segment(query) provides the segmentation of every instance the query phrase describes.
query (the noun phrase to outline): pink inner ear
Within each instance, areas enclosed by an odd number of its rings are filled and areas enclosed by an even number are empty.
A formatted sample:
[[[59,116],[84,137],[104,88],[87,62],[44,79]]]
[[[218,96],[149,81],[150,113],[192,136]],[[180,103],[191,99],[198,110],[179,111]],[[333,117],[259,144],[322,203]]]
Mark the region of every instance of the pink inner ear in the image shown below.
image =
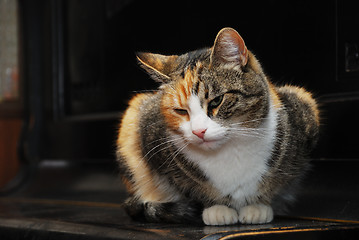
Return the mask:
[[[229,33],[231,37],[230,37],[235,43],[236,47],[238,50],[237,54],[239,55],[240,61],[242,66],[246,65],[248,58],[248,51],[243,39],[242,38],[237,32],[233,30],[234,31],[230,31]]]
[[[212,60],[216,60],[225,63],[237,63],[242,66],[246,65],[248,60],[248,51],[245,44],[243,39],[238,33],[238,32],[231,28],[223,28],[218,34],[215,43],[212,55]]]

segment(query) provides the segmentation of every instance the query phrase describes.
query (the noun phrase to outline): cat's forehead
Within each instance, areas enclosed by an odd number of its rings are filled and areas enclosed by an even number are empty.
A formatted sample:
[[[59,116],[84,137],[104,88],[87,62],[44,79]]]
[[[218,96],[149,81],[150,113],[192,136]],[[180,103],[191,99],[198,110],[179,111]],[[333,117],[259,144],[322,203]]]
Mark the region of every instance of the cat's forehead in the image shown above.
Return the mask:
[[[205,77],[206,74],[202,73],[207,71],[208,68],[203,62],[199,61],[187,67],[180,76],[177,76],[177,80],[172,82],[165,90],[167,96],[169,96],[168,100],[178,107],[184,108],[188,107],[189,101],[192,96],[197,96],[200,101],[202,105],[217,96],[223,94],[226,90],[225,84],[222,83],[214,78],[210,77]]]
[[[177,59],[176,68],[173,72],[169,74],[173,80],[173,85],[177,86],[184,85],[189,86],[193,86],[195,91],[201,84],[205,85],[207,89],[211,92],[217,93],[223,91],[227,89],[232,85],[236,83],[236,79],[238,74],[238,69],[234,70],[230,68],[221,68],[214,66],[210,66],[210,57],[211,49],[207,49],[203,49],[189,52],[179,56]]]
[[[192,93],[201,96],[203,95],[206,99],[209,96],[215,96],[219,94],[222,94],[230,89],[237,88],[240,83],[239,78],[240,78],[239,74],[233,71],[225,69],[220,70],[215,68],[210,67],[207,62],[198,61],[186,67],[183,72],[179,80],[179,85],[185,85],[192,88]]]

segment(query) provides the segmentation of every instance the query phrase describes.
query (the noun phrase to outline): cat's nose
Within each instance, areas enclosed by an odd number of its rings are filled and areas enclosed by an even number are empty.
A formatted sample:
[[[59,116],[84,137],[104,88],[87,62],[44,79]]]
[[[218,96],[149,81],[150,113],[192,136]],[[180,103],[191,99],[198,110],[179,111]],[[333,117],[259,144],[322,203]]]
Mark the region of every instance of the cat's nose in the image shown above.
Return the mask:
[[[192,130],[192,133],[198,137],[202,139],[204,138],[205,133],[207,129],[195,129],[197,130]]]

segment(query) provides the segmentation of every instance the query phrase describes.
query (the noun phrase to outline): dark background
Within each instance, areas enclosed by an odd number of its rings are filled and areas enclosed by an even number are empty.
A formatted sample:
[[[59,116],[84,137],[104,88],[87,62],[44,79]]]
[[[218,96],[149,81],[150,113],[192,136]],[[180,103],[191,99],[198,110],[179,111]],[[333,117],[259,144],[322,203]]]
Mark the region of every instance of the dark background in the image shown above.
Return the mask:
[[[313,93],[320,103],[322,114],[322,135],[317,149],[312,156],[316,159],[359,159],[358,139],[359,131],[359,57],[358,53],[359,35],[359,21],[355,4],[338,0],[322,1],[284,1],[280,0],[262,1],[223,1],[217,2],[185,0],[181,1],[89,0],[19,1],[22,19],[23,51],[25,93],[25,106],[27,118],[24,136],[23,151],[26,159],[33,161],[44,159],[65,159],[93,161],[114,160],[115,140],[120,116],[129,98],[137,91],[154,89],[158,86],[136,65],[135,51],[148,51],[165,54],[177,54],[212,45],[218,31],[224,27],[233,27],[241,34],[250,50],[255,53],[273,82],[280,85],[288,83],[303,86]]]

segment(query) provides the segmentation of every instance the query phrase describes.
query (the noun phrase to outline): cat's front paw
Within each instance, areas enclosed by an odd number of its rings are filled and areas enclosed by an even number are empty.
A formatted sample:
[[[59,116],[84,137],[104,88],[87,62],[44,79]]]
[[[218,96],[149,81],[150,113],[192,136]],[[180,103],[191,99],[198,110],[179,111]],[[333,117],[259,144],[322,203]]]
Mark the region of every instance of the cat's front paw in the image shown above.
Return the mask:
[[[266,205],[262,204],[252,204],[254,205],[249,205],[244,207],[240,209],[239,214],[239,220],[241,223],[248,224],[259,224],[271,222],[273,219],[273,211],[271,207],[271,206]]]
[[[224,205],[214,205],[214,206],[207,208],[203,211],[202,217],[205,224],[208,225],[225,225],[234,224],[238,222],[238,214],[236,210],[228,207]]]

